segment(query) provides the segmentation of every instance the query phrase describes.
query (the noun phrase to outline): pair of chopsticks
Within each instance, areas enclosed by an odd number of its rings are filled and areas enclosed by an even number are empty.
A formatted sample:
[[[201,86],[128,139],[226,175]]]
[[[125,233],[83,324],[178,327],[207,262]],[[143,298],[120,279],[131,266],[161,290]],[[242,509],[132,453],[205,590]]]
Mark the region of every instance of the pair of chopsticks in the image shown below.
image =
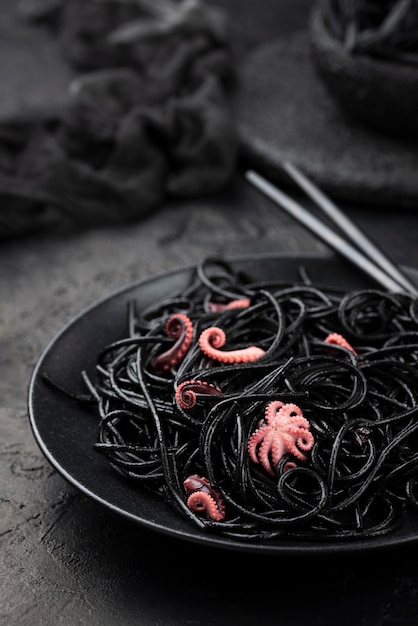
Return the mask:
[[[289,213],[293,217],[349,261],[387,290],[396,293],[405,293],[418,297],[418,289],[396,264],[373,243],[356,224],[349,219],[330,198],[326,195],[293,164],[285,161],[283,168],[300,189],[306,193],[339,230],[341,235],[291,197],[253,170],[248,170],[245,174],[246,179],[260,191]]]

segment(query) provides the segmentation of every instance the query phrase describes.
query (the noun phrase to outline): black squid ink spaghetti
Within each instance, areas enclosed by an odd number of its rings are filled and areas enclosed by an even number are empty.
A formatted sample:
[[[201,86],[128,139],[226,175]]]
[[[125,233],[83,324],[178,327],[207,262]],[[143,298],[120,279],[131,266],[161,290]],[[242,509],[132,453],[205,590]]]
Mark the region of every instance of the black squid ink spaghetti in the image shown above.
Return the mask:
[[[95,376],[84,378],[97,403],[99,419],[97,441],[91,444],[127,479],[162,498],[182,516],[201,529],[235,539],[252,541],[276,539],[349,540],[386,534],[401,526],[406,510],[417,509],[418,423],[418,305],[414,297],[365,288],[345,293],[313,285],[305,278],[298,283],[252,282],[250,277],[237,274],[224,259],[207,259],[197,266],[188,288],[141,311],[136,301],[129,305],[126,337],[105,347],[98,355]]]

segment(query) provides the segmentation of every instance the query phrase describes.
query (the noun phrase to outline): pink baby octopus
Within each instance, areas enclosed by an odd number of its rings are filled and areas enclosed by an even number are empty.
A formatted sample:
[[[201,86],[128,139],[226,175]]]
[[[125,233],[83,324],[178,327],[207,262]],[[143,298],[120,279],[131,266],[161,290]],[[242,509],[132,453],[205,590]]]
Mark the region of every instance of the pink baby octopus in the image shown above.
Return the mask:
[[[193,334],[193,325],[189,317],[182,313],[175,313],[170,316],[167,321],[165,327],[166,332],[169,337],[173,337],[177,340],[168,350],[154,357],[151,362],[152,367],[156,370],[163,373],[168,371],[183,359],[189,348],[192,342]]]
[[[209,517],[215,521],[222,521],[225,517],[225,507],[223,499],[217,490],[213,488],[207,478],[194,474],[185,479],[183,483],[185,489],[188,494],[187,505],[191,511],[201,514],[206,513]]]
[[[251,436],[248,442],[248,453],[253,462],[262,464],[264,468],[269,474],[274,475],[274,470],[285,453],[289,453],[301,461],[308,459],[304,453],[310,450],[314,443],[314,438],[310,430],[310,425],[299,407],[295,404],[278,401],[271,401],[265,409],[265,416],[258,428]],[[285,468],[295,467],[294,462],[289,462]]]
[[[224,330],[216,326],[212,326],[204,330],[199,337],[199,346],[203,353],[210,358],[225,363],[245,363],[254,361],[262,357],[266,352],[262,349],[253,345],[245,348],[227,351],[223,351],[219,349],[226,343],[226,335]]]

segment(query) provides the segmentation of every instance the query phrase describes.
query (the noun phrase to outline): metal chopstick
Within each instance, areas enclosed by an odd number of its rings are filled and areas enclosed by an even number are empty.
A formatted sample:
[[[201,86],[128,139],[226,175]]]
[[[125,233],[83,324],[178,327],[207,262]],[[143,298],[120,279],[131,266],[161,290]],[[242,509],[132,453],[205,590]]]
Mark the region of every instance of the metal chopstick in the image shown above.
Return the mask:
[[[418,289],[412,283],[407,286],[401,284],[379,266],[367,254],[369,247],[363,252],[341,236],[326,224],[281,190],[253,170],[249,170],[245,174],[246,179],[260,191],[284,209],[293,217],[315,234],[332,248],[386,289],[395,293],[408,293],[414,296],[418,296]]]
[[[416,295],[418,294],[417,287],[401,271],[388,256],[381,251],[365,234],[355,223],[351,221],[345,213],[310,180],[293,164],[285,162],[282,167],[300,187],[324,212],[349,239],[368,256],[380,266],[383,270],[408,291]]]

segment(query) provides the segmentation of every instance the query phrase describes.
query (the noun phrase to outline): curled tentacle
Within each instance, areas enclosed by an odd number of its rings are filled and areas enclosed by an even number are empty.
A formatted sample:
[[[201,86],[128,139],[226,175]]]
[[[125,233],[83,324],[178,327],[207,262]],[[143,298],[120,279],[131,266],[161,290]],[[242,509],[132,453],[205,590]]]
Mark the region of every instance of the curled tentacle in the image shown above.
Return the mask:
[[[189,380],[181,383],[176,389],[175,398],[178,406],[184,409],[190,409],[194,407],[196,403],[196,393],[215,395],[222,393],[221,389],[217,387],[213,384],[205,381],[197,380]]]
[[[301,432],[299,437],[297,433],[290,432],[281,434],[281,440],[274,440],[271,449],[272,459],[274,464],[277,464],[280,460],[285,452],[288,452],[301,461],[305,461],[308,457],[301,450],[309,451],[312,447],[314,442],[313,434],[303,429],[303,433]]]
[[[292,461],[288,461],[284,464],[283,471],[284,472],[285,472],[291,469],[293,469],[297,467],[296,463],[295,463]]]
[[[258,359],[265,354],[264,350],[256,346],[250,346],[246,348],[228,351],[224,351],[218,350],[226,343],[226,335],[223,329],[214,326],[206,329],[202,332],[199,338],[199,345],[201,350],[210,358],[225,363],[244,363],[253,361]]]
[[[195,474],[186,478],[183,484],[186,490],[189,494],[187,501],[187,505],[193,512],[200,513],[205,513],[212,519],[219,522],[225,518],[225,506],[223,500],[218,491],[211,486],[207,478],[199,476]]]
[[[193,325],[189,317],[181,313],[177,313],[170,316],[166,323],[166,332],[168,336],[178,340],[166,351],[158,355],[153,358],[151,364],[154,369],[160,372],[164,372],[168,371],[179,362],[183,359],[191,344],[193,336]]]
[[[348,350],[356,356],[357,356],[357,353],[351,345],[341,334],[337,333],[330,333],[325,339],[325,343],[338,345],[339,346],[344,348]]]
[[[299,450],[305,451],[309,451],[312,447],[314,443],[314,439],[313,435],[310,431],[309,421],[307,425],[300,427],[294,428],[290,427],[289,433],[294,439],[296,445],[298,446]]]
[[[196,491],[191,494],[188,498],[187,503],[188,507],[193,511],[197,513],[202,513],[206,512],[208,516],[212,519],[216,521],[221,521],[225,516],[224,511],[221,510],[213,496],[206,492],[202,491]]]

